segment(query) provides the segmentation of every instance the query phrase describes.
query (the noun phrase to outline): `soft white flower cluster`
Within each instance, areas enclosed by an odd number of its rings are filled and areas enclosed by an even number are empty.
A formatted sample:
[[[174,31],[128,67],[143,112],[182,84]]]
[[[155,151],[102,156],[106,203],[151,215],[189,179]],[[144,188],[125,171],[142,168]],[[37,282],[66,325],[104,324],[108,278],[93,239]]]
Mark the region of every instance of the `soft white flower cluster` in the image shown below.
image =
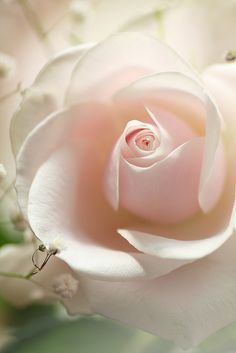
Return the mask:
[[[235,244],[235,140],[236,44],[236,2],[232,0],[171,0],[85,0],[0,1],[0,295],[15,305],[24,306],[34,302],[62,302],[70,314],[85,313],[98,313],[138,327],[171,340],[184,347],[195,345],[216,330],[236,319],[236,281],[235,277],[236,263],[232,249]],[[15,233],[17,244],[13,244],[7,234]]]

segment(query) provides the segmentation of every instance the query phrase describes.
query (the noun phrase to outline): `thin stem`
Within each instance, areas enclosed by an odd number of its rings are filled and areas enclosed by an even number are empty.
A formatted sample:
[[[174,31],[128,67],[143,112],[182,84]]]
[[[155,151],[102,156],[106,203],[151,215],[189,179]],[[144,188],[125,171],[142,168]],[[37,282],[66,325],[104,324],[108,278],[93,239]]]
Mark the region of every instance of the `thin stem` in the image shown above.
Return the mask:
[[[18,83],[16,88],[12,91],[1,97],[0,98],[0,103],[1,103],[14,95],[18,93],[20,93],[21,89],[21,83]]]
[[[58,25],[67,17],[69,12],[68,11],[66,12],[55,21],[48,29],[43,32],[44,36],[48,36],[55,28]]]
[[[0,197],[0,202],[2,202],[2,201],[8,193],[8,192],[12,191],[10,190],[14,187],[14,183],[16,182],[12,181],[14,182],[11,182],[7,188],[6,188],[4,192],[3,190],[3,193]]]
[[[18,273],[10,272],[0,272],[0,276],[10,278],[22,279],[26,279],[28,278],[24,275]]]
[[[24,278],[30,280],[32,276],[37,275],[35,274],[39,273],[40,270],[36,267],[34,267],[28,274],[24,276]]]

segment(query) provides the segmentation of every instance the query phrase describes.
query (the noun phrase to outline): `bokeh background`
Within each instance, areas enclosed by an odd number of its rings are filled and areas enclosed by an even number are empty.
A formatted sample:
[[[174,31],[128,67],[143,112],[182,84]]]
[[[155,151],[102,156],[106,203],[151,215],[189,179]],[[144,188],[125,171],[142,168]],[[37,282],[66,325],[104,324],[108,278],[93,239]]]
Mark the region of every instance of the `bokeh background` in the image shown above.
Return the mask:
[[[61,50],[88,41],[96,42],[117,31],[124,30],[141,31],[152,35],[166,42],[192,63],[195,68],[200,71],[212,63],[224,61],[229,51],[236,48],[236,0],[230,0],[75,0],[0,0],[0,164],[4,164],[7,174],[4,180],[0,180],[0,254],[10,244],[17,249],[18,244],[29,241],[31,234],[17,206],[13,185],[15,175],[14,160],[12,154],[9,133],[10,120],[20,101],[24,91],[33,81],[36,75],[47,60]],[[100,317],[69,317],[60,304],[43,304],[38,300],[23,307],[17,307],[6,289],[17,292],[18,288],[13,283],[11,278],[0,277],[0,351],[4,353],[40,353],[44,352],[66,353],[179,353],[184,352],[169,342],[165,341],[146,333]],[[187,353],[236,353],[236,322],[211,337],[196,348]],[[13,258],[9,257],[7,261],[11,262]]]

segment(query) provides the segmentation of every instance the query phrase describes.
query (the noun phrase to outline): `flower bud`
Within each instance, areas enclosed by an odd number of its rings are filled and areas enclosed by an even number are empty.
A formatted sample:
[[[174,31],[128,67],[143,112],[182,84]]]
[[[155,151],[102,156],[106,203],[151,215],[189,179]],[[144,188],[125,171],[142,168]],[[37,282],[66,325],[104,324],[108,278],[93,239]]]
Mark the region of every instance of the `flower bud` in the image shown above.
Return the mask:
[[[4,53],[0,52],[0,79],[9,77],[13,75],[15,71],[16,67],[16,64],[14,58]]]

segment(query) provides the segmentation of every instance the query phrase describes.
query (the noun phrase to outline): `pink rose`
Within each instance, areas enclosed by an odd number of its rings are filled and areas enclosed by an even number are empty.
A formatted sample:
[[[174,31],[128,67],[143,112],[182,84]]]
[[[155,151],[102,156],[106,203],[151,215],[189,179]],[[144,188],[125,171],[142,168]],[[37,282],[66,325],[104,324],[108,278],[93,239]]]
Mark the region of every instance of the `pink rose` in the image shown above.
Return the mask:
[[[92,311],[135,326],[174,341],[183,347],[194,345],[213,332],[236,318],[235,292],[236,286],[234,250],[235,240],[233,229],[235,222],[233,211],[235,199],[235,123],[232,118],[232,99],[235,95],[235,76],[228,88],[227,108],[222,98],[226,85],[217,75],[213,75],[212,96],[216,85],[222,102],[218,107],[201,80],[183,60],[168,47],[154,39],[136,33],[122,33],[113,36],[96,45],[86,45],[70,49],[49,62],[37,77],[34,84],[26,93],[20,108],[12,123],[12,141],[17,160],[17,177],[16,186],[21,207],[35,234],[42,242],[54,246],[60,239],[57,257],[65,261],[79,278],[80,289],[86,297]],[[207,77],[206,82],[211,86]]]

